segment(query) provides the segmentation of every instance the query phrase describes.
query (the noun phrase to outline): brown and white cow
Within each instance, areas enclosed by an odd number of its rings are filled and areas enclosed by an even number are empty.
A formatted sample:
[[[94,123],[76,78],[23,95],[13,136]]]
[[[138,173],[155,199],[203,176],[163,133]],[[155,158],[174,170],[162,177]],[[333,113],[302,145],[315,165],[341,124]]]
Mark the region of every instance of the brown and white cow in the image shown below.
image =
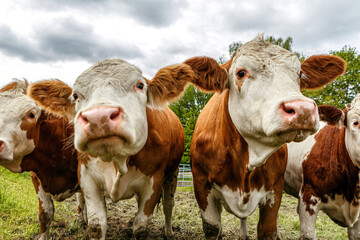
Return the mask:
[[[50,239],[49,231],[51,222],[54,215],[54,207],[53,200],[61,201],[71,196],[75,193],[80,190],[77,178],[77,167],[78,163],[75,149],[72,145],[66,146],[67,140],[73,133],[73,128],[69,126],[67,120],[54,117],[45,113],[30,97],[26,95],[27,85],[26,81],[17,80],[0,89],[0,165],[16,173],[27,171],[31,171],[31,176],[39,202],[39,220],[40,226],[39,239]],[[82,219],[86,221],[86,215],[83,216],[84,201],[82,194],[78,194],[79,210],[79,214]]]
[[[285,184],[284,188],[287,193],[299,198],[300,234],[300,239],[316,239],[315,227],[316,219],[319,211],[322,210],[335,222],[341,226],[348,228],[348,239],[360,239],[360,222],[358,221],[360,210],[360,188],[359,184],[360,150],[360,94],[358,94],[349,106],[344,111],[332,106],[319,106],[319,112],[321,121],[321,129],[313,136],[300,143],[292,143],[288,144],[288,164],[285,175]]]
[[[107,224],[104,196],[110,197],[113,202],[137,196],[138,210],[133,223],[133,233],[138,238],[144,238],[148,235],[147,223],[160,199],[162,193],[165,218],[165,237],[172,236],[171,220],[172,210],[174,203],[174,193],[176,188],[178,167],[184,150],[184,132],[178,117],[164,104],[174,99],[183,91],[188,81],[195,78],[194,71],[187,65],[183,64],[173,65],[161,69],[151,81],[146,80],[138,67],[120,59],[106,59],[94,65],[81,74],[76,80],[72,89],[68,86],[59,82],[45,81],[32,85],[29,91],[31,96],[41,105],[45,107],[52,113],[73,119],[75,131],[75,147],[83,153],[79,163],[79,179],[81,188],[84,194],[87,209],[88,225],[88,235],[93,239],[105,239]],[[163,109],[153,109],[158,106],[163,106]],[[72,92],[72,98],[67,98]]]
[[[198,79],[193,83],[203,89],[217,92],[209,101],[198,117],[191,144],[191,160],[195,194],[201,211],[204,232],[207,239],[218,239],[221,235],[221,216],[222,206],[228,211],[241,219],[240,239],[246,239],[248,235],[246,228],[246,218],[260,205],[260,217],[258,225],[258,239],[275,239],[279,237],[277,231],[277,217],[282,195],[287,157],[286,146],[281,147],[284,143],[294,141],[301,141],[318,130],[319,118],[315,102],[301,94],[300,90],[317,88],[329,82],[344,72],[345,63],[342,59],[332,56],[312,56],[301,64],[295,54],[275,45],[266,42],[261,35],[237,49],[230,61],[220,66],[212,59],[204,57],[196,57],[186,61],[198,75]]]

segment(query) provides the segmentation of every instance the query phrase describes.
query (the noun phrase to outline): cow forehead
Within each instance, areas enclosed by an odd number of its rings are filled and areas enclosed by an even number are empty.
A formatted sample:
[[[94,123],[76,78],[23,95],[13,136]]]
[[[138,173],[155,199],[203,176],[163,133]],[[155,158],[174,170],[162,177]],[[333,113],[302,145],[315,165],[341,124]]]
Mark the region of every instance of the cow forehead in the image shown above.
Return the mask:
[[[240,63],[245,63],[251,66],[255,71],[261,72],[268,71],[271,67],[276,65],[288,70],[299,72],[300,70],[300,62],[295,54],[279,46],[270,43],[265,41],[262,36],[258,36],[258,37],[251,41],[246,43],[237,50],[235,54],[234,59],[235,65]]]
[[[349,107],[348,105],[348,114],[354,114],[352,113],[359,115],[360,115],[360,93],[359,95],[358,93],[352,101],[350,105]]]
[[[0,111],[1,116],[2,114],[2,119],[9,117],[21,116],[25,114],[32,109],[37,108],[35,101],[30,98],[26,95],[22,94],[14,94],[3,92],[5,93],[0,93],[0,104],[1,102]]]
[[[94,65],[82,73],[76,80],[74,84],[74,90],[82,93],[86,95],[90,94],[94,89],[99,88],[103,86],[111,87],[117,90],[123,89],[132,84],[136,81],[142,78],[142,71],[138,67],[123,60],[119,59],[106,59]]]

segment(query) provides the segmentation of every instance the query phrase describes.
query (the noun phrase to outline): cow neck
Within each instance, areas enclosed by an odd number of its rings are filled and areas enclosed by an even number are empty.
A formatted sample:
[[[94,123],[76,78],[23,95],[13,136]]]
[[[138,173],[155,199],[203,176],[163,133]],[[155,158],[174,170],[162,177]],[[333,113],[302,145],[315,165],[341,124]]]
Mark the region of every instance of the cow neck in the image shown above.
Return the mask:
[[[208,161],[211,159],[212,163],[208,165],[210,169],[206,170],[209,174],[210,181],[220,186],[226,185],[234,190],[239,188],[239,186],[245,186],[249,175],[247,168],[249,157],[248,146],[244,138],[240,135],[232,121],[228,111],[228,101],[229,91],[225,90],[222,94],[216,94],[212,97],[207,105],[202,112],[201,117],[197,122],[197,126],[201,126],[201,130],[196,132],[196,150],[191,154],[196,154],[198,159],[202,159],[202,161]]]
[[[270,155],[280,148],[280,146],[269,146],[258,141],[260,140],[251,136],[246,136],[241,133],[241,125],[242,123],[239,117],[237,109],[239,103],[238,96],[239,95],[237,91],[233,89],[229,90],[228,102],[229,100],[228,108],[228,112],[232,122],[234,124],[235,128],[245,140],[248,144],[249,160],[248,167],[247,165],[249,171],[253,171],[255,168],[264,164]]]
[[[72,146],[66,146],[69,139],[73,133],[73,127],[68,124],[65,120],[49,116],[44,113],[42,113],[36,124],[35,128],[32,132],[32,139],[34,140],[35,148],[32,153],[25,156],[21,164],[22,171],[34,171],[42,183],[44,190],[53,194],[61,193],[70,188],[73,188],[77,183],[77,163],[76,152]]]
[[[304,172],[304,174],[309,174],[303,178],[316,182],[312,185],[316,185],[318,193],[323,201],[327,202],[326,194],[334,198],[334,194],[338,194],[343,195],[349,202],[353,199],[356,193],[356,186],[359,181],[359,169],[354,165],[346,148],[345,141],[345,127],[340,128],[337,126],[332,126],[328,125],[321,129],[315,137],[316,142],[311,151],[307,159],[304,163],[304,168],[308,168]]]

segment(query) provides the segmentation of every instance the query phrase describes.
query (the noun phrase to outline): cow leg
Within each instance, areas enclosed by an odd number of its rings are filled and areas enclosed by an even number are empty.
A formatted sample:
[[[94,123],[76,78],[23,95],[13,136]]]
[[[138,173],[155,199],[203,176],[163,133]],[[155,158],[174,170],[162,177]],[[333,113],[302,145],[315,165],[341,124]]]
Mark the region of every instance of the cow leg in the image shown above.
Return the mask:
[[[348,233],[348,239],[351,240],[360,240],[360,219],[358,219],[357,222],[356,221],[352,227],[348,227],[347,229]]]
[[[146,187],[142,191],[137,194],[138,208],[134,221],[132,229],[134,236],[138,239],[146,239],[149,233],[147,226],[147,222],[151,217],[156,206],[159,201],[162,188],[162,181],[157,182],[146,184]]]
[[[87,224],[87,212],[85,203],[85,199],[83,193],[81,192],[77,192],[76,195],[78,206],[78,221],[81,223]]]
[[[316,224],[316,220],[319,210],[320,199],[317,199],[317,198],[313,196],[310,198],[312,202],[307,204],[303,199],[301,195],[300,197],[299,203],[299,207],[300,229],[300,240],[305,240],[316,239],[316,233],[315,228]]]
[[[54,213],[54,206],[53,201],[50,195],[45,192],[44,191],[38,178],[35,173],[31,172],[31,176],[34,187],[38,198],[39,204],[39,223],[40,225],[39,240],[45,240],[50,239],[50,233],[49,235],[50,225],[53,219]]]
[[[177,179],[178,171],[176,171],[171,177],[164,182],[163,187],[163,210],[165,217],[165,223],[164,234],[166,239],[172,238],[173,234],[171,222],[172,216],[172,212],[174,205],[174,197],[177,185]]]
[[[107,232],[107,226],[106,205],[103,192],[100,186],[98,185],[96,180],[91,177],[91,173],[87,171],[87,169],[84,165],[80,165],[80,186],[84,195],[86,207],[88,226],[86,231],[89,239],[94,239],[99,240],[97,239],[105,240],[106,230]]]
[[[248,240],[250,239],[248,235],[247,226],[247,218],[241,218],[240,221],[240,235],[239,240]]]
[[[278,212],[280,207],[284,182],[280,180],[277,185],[273,187],[274,193],[269,196],[267,201],[265,204],[259,205],[260,214],[257,229],[257,233],[258,239],[271,240],[281,239],[281,238],[278,232],[277,225]]]

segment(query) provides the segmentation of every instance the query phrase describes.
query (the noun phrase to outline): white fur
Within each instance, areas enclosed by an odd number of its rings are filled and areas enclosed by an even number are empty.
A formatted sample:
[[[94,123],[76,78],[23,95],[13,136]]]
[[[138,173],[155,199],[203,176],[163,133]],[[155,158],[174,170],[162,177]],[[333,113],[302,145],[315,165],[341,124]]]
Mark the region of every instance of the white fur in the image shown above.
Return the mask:
[[[53,202],[50,195],[43,191],[42,187],[40,186],[39,185],[38,193],[37,195],[40,201],[42,202],[41,207],[43,210],[47,220],[46,227],[46,231],[42,234],[39,236],[39,240],[45,240],[50,239],[49,231],[50,229],[50,224],[53,218],[54,212],[54,207]]]
[[[98,156],[107,162],[115,159],[133,155],[139,151],[144,145],[147,139],[147,129],[146,110],[147,98],[146,94],[147,88],[146,84],[141,72],[137,67],[119,59],[112,59],[103,61],[87,70],[79,76],[74,85],[74,90],[79,96],[75,106],[76,114],[74,121],[75,131],[75,148],[81,152],[87,152],[94,156]],[[113,135],[127,135],[127,141],[114,141],[107,146],[108,150],[104,150],[102,143],[95,143],[89,142],[87,135],[83,128],[78,124],[77,119],[82,112],[101,106],[120,107],[123,109],[124,115],[122,122],[115,131]],[[142,91],[136,90],[135,85],[140,80],[144,85]]]
[[[88,161],[87,165],[81,165],[80,170],[80,183],[84,193],[87,210],[88,223],[100,223],[102,230],[103,239],[105,239],[106,228],[106,212],[104,196],[109,197],[114,202],[125,199],[129,199],[135,195],[137,195],[139,206],[134,222],[133,229],[135,230],[144,225],[150,218],[144,215],[144,207],[147,200],[149,200],[153,192],[153,188],[152,187],[154,182],[153,178],[146,176],[135,168],[137,167],[129,167],[127,172],[123,175],[119,174],[115,167],[113,162],[105,162],[98,158],[90,157],[90,161]]]
[[[303,202],[302,197],[303,196],[300,196],[299,205],[300,229],[300,237],[304,239],[316,239],[316,232],[315,230],[316,220],[319,210],[320,199],[316,198],[312,198],[312,200],[317,203],[315,205],[311,205],[310,207],[314,212],[315,213],[311,215],[306,209],[306,203]]]
[[[359,149],[360,141],[360,94],[358,94],[352,102],[347,114],[347,123],[345,137],[345,142],[346,148],[350,156],[353,163],[358,167],[360,167],[360,147]],[[355,122],[358,122],[358,125],[354,125]]]
[[[215,184],[211,192],[217,199],[219,199],[222,204],[227,211],[235,215],[240,218],[245,218],[254,212],[256,208],[259,204],[265,204],[270,202],[270,206],[274,204],[275,201],[274,196],[274,190],[266,191],[263,186],[261,189],[255,189],[247,193],[245,193],[239,190],[233,191],[227,186],[220,187]],[[250,199],[245,203],[244,202],[245,197]]]
[[[5,148],[0,153],[0,164],[11,171],[16,172],[21,172],[20,165],[23,157],[33,151],[35,147],[33,139],[28,139],[26,131],[22,130],[20,126],[22,122],[26,117],[29,112],[33,112],[37,121],[41,113],[41,109],[36,104],[34,100],[23,94],[15,94],[7,92],[1,92],[0,95],[0,140],[5,143]]]

